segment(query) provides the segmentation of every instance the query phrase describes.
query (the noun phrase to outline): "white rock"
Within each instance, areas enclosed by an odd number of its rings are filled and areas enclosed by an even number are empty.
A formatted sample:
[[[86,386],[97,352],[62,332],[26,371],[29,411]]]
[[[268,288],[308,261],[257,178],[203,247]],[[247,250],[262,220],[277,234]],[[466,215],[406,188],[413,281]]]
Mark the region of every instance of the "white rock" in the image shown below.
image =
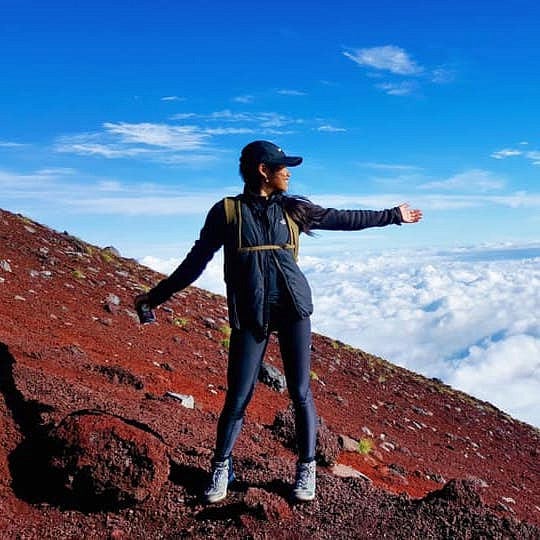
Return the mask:
[[[332,466],[330,470],[333,474],[339,477],[346,478],[362,478],[371,482],[371,479],[367,476],[358,471],[352,467],[347,465],[341,464],[337,464]]]
[[[10,264],[5,260],[0,260],[0,269],[4,270],[6,272],[12,272],[12,270]]]
[[[194,402],[194,398],[192,395],[188,395],[180,394],[168,391],[167,391],[165,395],[171,397],[180,401],[182,406],[189,409],[194,409],[195,404]]]

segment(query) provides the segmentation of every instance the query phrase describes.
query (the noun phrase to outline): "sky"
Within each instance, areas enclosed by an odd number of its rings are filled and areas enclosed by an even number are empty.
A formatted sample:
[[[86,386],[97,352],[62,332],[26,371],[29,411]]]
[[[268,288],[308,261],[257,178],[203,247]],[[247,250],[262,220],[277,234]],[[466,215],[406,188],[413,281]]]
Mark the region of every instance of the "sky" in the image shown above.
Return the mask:
[[[0,206],[102,246],[114,245],[122,254],[169,273],[189,250],[212,203],[242,190],[237,168],[240,149],[255,138],[274,141],[289,154],[303,156],[304,164],[291,170],[290,192],[305,195],[324,207],[381,209],[407,202],[425,212],[422,224],[346,233],[325,233],[303,241],[300,263],[313,286],[316,329],[419,371],[429,373],[497,404],[518,417],[540,426],[540,331],[534,316],[540,306],[538,274],[540,263],[540,143],[538,98],[540,87],[540,7],[533,1],[498,2],[278,1],[259,7],[250,2],[174,1],[102,2],[0,0]],[[216,257],[198,283],[221,292],[221,256]]]

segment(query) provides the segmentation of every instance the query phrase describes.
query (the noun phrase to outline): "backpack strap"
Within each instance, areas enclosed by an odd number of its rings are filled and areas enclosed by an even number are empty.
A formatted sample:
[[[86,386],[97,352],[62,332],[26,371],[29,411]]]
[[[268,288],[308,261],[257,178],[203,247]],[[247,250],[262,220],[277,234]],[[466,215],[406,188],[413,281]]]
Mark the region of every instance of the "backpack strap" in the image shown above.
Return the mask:
[[[299,228],[297,224],[289,215],[285,210],[283,212],[288,225],[291,242],[281,245],[261,245],[257,246],[243,247],[241,234],[242,228],[242,223],[241,200],[238,198],[232,198],[228,197],[224,199],[224,206],[227,225],[237,223],[238,241],[238,252],[245,252],[278,249],[292,249],[295,260],[298,260],[299,240]]]
[[[296,223],[286,211],[284,211],[285,218],[287,222],[289,229],[291,241],[293,248],[293,253],[295,261],[299,260],[298,259],[299,245],[299,233],[300,233],[298,224]]]

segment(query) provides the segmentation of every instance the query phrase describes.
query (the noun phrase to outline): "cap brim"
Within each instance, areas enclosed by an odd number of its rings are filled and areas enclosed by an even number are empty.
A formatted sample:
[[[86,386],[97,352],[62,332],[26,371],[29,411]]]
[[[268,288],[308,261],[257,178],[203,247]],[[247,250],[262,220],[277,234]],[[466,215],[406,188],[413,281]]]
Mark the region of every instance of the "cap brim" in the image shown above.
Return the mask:
[[[286,156],[284,160],[284,165],[289,166],[297,166],[301,164],[303,160],[303,158],[302,157],[294,156]]]

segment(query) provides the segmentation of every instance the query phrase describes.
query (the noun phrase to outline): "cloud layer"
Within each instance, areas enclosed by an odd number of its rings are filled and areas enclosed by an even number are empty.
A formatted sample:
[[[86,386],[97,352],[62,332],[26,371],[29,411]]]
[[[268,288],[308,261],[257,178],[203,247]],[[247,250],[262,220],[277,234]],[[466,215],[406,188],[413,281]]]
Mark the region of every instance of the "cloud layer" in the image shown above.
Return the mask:
[[[407,368],[431,377],[437,377],[457,388],[490,402],[520,419],[540,427],[540,326],[537,315],[540,311],[540,244],[522,247],[508,246],[459,249],[444,252],[398,251],[368,255],[353,250],[345,253],[330,249],[322,255],[317,252],[318,247],[306,247],[300,263],[313,288],[315,303],[313,330],[379,355]],[[212,261],[197,285],[223,294],[222,273],[222,256]],[[171,272],[179,261],[145,258],[143,262],[165,273]]]

